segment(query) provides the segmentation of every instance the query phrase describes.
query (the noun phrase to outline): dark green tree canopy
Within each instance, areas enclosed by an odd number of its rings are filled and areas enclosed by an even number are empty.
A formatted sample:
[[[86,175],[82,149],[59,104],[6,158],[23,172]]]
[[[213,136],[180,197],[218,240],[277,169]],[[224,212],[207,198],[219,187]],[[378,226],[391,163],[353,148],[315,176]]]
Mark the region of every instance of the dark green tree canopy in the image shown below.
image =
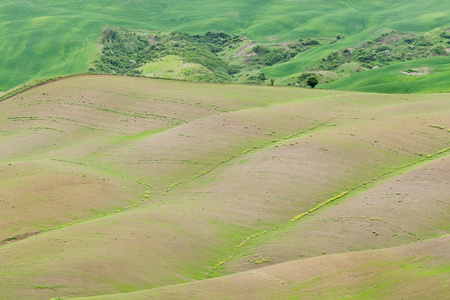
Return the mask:
[[[316,76],[315,75],[311,75],[313,76],[308,77],[306,83],[312,88],[313,88],[318,84],[318,80]]]

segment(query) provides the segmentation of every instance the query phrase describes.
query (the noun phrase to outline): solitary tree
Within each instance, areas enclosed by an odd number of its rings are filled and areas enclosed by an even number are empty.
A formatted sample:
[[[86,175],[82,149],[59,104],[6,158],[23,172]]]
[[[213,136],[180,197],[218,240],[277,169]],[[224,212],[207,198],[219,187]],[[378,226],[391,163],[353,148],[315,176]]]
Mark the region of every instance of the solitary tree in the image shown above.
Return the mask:
[[[313,76],[308,77],[306,83],[312,88],[314,88],[318,83],[318,81],[317,77],[313,75]]]

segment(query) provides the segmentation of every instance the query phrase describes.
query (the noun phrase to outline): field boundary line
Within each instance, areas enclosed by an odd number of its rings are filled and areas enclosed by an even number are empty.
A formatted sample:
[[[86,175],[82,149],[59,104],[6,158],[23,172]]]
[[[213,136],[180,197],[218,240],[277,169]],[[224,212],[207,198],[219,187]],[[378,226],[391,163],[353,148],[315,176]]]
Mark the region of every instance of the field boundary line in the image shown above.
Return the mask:
[[[137,183],[144,186],[145,188],[144,196],[138,201],[132,204],[125,207],[116,208],[114,211],[104,212],[96,216],[86,218],[78,220],[68,223],[56,226],[51,228],[39,230],[32,232],[28,232],[23,234],[19,234],[9,238],[6,238],[0,241],[0,249],[8,246],[16,242],[18,242],[43,233],[65,228],[73,226],[82,223],[106,217],[113,216],[136,207],[142,205],[146,203],[152,199],[152,184],[146,184],[140,180],[136,180],[136,184]]]
[[[325,126],[326,123],[336,118],[334,117],[322,122],[312,127],[298,133],[293,134],[266,142],[261,144],[244,150],[240,153],[232,156],[223,160],[213,167],[189,179],[175,183],[167,187],[165,192],[161,193],[164,195],[169,192],[176,187],[180,185],[188,183],[196,180],[208,174],[217,169],[221,166],[250,152],[255,152],[253,151],[261,150],[269,146],[280,142],[284,142],[289,140],[294,139],[306,134],[310,133],[319,128]]]
[[[207,274],[206,278],[211,278],[214,272],[227,262],[233,259],[242,247],[249,241],[256,238],[260,235],[274,232],[283,226],[291,224],[317,211],[321,208],[327,205],[345,197],[352,192],[366,187],[371,184],[373,184],[383,179],[391,178],[389,175],[403,171],[403,170],[415,167],[426,161],[432,161],[439,158],[444,154],[450,151],[450,146],[437,152],[423,157],[417,161],[401,165],[397,168],[391,169],[381,174],[374,177],[368,181],[359,184],[349,189],[344,191],[340,194],[332,197],[304,212],[293,217],[288,221],[274,226],[270,229],[249,236],[236,246],[235,250],[226,258],[213,266],[211,271]]]

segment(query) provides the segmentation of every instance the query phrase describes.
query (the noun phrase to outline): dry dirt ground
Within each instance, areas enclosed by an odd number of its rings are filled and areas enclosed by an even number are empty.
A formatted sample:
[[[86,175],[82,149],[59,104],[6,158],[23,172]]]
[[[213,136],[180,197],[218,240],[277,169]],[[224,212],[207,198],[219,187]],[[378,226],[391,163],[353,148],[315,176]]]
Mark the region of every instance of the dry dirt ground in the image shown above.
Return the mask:
[[[321,287],[299,279],[304,274],[300,264],[318,264],[365,255],[362,251],[410,244],[408,249],[415,249],[423,240],[449,250],[447,239],[432,240],[449,233],[450,99],[448,94],[422,95],[386,95],[275,87],[205,84],[113,76],[84,76],[64,79],[32,89],[0,103],[0,295],[4,299],[98,296],[139,291],[192,282],[243,271],[258,274],[258,268],[292,262],[298,287],[319,298]],[[389,264],[376,270],[382,273],[409,267],[403,256]],[[433,272],[438,278],[448,270],[448,259],[435,259]],[[352,277],[358,286],[362,265],[357,263]],[[371,286],[360,285],[354,294],[370,292]],[[401,293],[388,285],[386,295]]]

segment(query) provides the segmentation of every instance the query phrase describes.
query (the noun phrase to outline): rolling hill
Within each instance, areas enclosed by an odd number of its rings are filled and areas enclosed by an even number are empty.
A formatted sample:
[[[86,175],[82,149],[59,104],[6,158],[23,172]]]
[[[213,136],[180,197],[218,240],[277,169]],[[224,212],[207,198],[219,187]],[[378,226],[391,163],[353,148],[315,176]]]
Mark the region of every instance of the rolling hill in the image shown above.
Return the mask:
[[[394,248],[331,255],[321,258],[314,258],[293,261],[242,273],[219,278],[144,291],[81,299],[176,299],[185,298],[208,299],[240,299],[244,297],[255,299],[333,299],[347,297],[354,299],[414,299],[418,298],[445,299],[448,292],[449,279],[441,262],[449,260],[448,251],[448,238],[440,238],[417,244],[407,245]],[[352,279],[358,277],[358,282]]]
[[[333,82],[321,85],[322,88],[373,92],[396,93],[402,93],[406,94],[413,93],[437,93],[448,92],[449,88],[449,79],[448,75],[450,71],[450,57],[433,57],[396,64],[350,76]],[[408,72],[408,70],[412,70],[417,72]]]
[[[204,33],[208,31],[223,31],[233,34],[240,34],[258,42],[269,43],[275,42],[280,43],[311,37],[334,37],[338,34],[345,34],[346,38],[337,43],[319,47],[305,53],[286,63],[263,69],[264,73],[280,81],[290,76],[307,70],[333,51],[361,45],[365,40],[372,40],[388,29],[417,32],[426,32],[436,28],[449,26],[448,15],[450,5],[445,1],[432,0],[425,3],[419,0],[390,2],[382,1],[332,1],[318,0],[292,1],[288,0],[276,1],[185,1],[161,0],[131,1],[46,1],[33,0],[27,1],[17,1],[7,0],[0,3],[0,52],[1,56],[0,71],[0,91],[4,92],[25,82],[39,78],[86,72],[97,50],[101,29],[107,26],[119,26],[149,30],[155,33],[177,30],[189,33]]]
[[[446,292],[448,279],[449,228],[450,114],[449,93],[423,95],[379,94],[280,87],[208,84],[129,77],[92,75],[66,78],[35,87],[0,102],[0,279],[0,299],[46,299],[58,297],[152,298],[213,297],[237,299],[244,293],[257,298],[273,298],[272,287],[276,288],[281,298],[331,298],[336,296],[367,298],[421,298],[424,292],[437,299]]]

